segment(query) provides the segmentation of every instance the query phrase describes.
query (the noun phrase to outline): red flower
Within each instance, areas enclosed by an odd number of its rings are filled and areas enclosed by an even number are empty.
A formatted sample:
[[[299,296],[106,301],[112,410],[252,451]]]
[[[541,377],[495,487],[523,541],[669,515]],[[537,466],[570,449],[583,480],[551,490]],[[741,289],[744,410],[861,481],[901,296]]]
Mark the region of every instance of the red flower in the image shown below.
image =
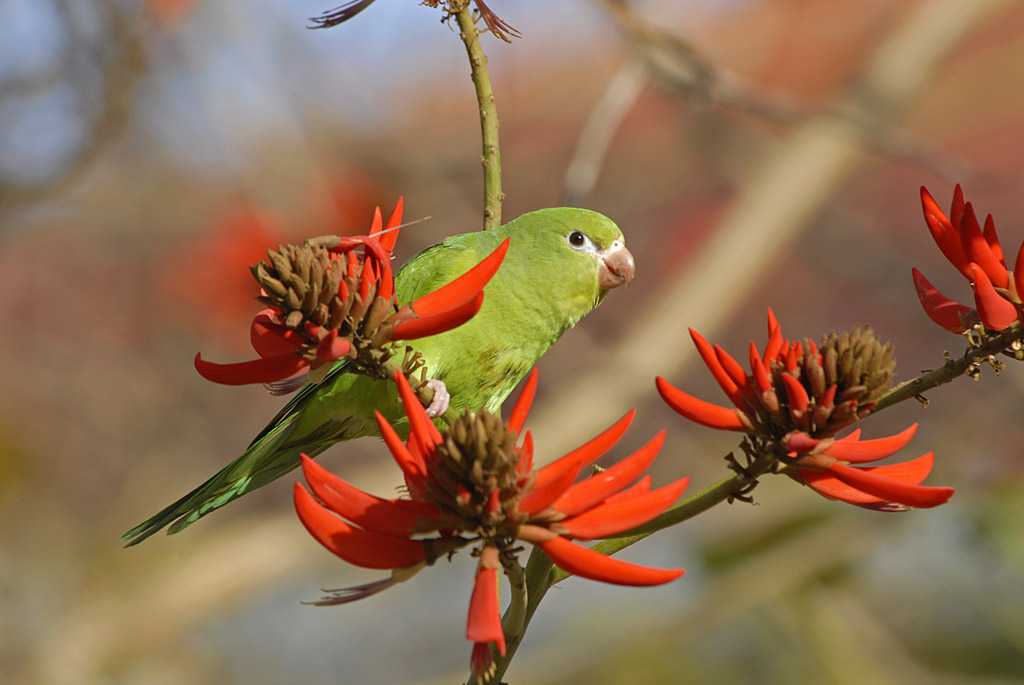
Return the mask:
[[[894,363],[891,346],[878,344],[868,328],[825,338],[820,347],[810,340],[795,343],[782,338],[781,327],[769,309],[769,338],[762,355],[752,341],[749,352],[750,374],[719,346],[712,346],[694,331],[690,331],[699,353],[734,406],[730,409],[695,398],[658,377],[656,383],[659,392],[669,406],[686,418],[712,428],[745,432],[768,449],[777,444],[784,456],[779,457],[789,473],[824,496],[875,509],[898,510],[907,507],[931,507],[948,501],[953,489],[920,486],[932,468],[932,453],[910,462],[869,468],[853,467],[848,464],[875,461],[894,454],[908,442],[916,429],[916,424],[897,435],[881,439],[860,441],[860,430],[837,440],[833,434],[869,412],[875,399],[888,388]]]
[[[909,442],[917,428],[916,423],[897,435],[874,440],[859,441],[859,429],[841,439],[816,440],[801,433],[794,433],[784,444],[791,451],[787,454],[793,468],[786,473],[830,499],[837,499],[866,508],[884,511],[902,511],[909,507],[928,508],[943,504],[952,496],[954,489],[946,487],[932,487],[920,485],[931,471],[934,459],[932,452],[907,462],[874,467],[858,467],[849,465],[877,461],[893,454]]]
[[[976,309],[959,304],[942,295],[916,268],[912,270],[915,288],[926,314],[937,324],[953,333],[963,333],[980,321],[988,329],[1000,331],[1019,321],[1021,312],[1021,295],[1024,291],[1024,244],[1018,252],[1012,275],[1007,268],[1002,247],[997,236],[992,216],[988,215],[982,229],[971,203],[965,204],[961,187],[956,185],[949,218],[944,214],[928,191],[922,186],[921,193],[924,216],[933,238],[944,255],[971,284],[974,294]]]
[[[476,266],[450,284],[400,307],[396,302],[390,261],[402,214],[401,198],[385,226],[378,207],[368,236],[331,237],[309,241],[301,247],[288,246],[267,254],[271,263],[261,263],[251,269],[263,288],[260,300],[271,306],[255,315],[250,328],[250,339],[259,359],[233,364],[216,364],[195,356],[195,367],[204,378],[224,385],[279,382],[305,369],[313,369],[345,357],[368,365],[381,359],[381,354],[368,354],[394,340],[412,340],[456,328],[476,314],[483,302],[483,288],[502,263],[508,245],[507,241]],[[282,384],[285,389],[295,389],[299,383]]]
[[[378,412],[377,418],[383,438],[402,471],[409,497],[386,500],[362,492],[304,456],[303,469],[313,495],[296,483],[295,504],[302,523],[319,542],[342,559],[359,566],[392,570],[392,578],[343,591],[321,603],[342,603],[368,596],[408,577],[440,557],[466,545],[474,545],[479,562],[467,623],[467,638],[474,642],[472,663],[475,673],[486,674],[493,664],[490,645],[505,653],[498,595],[498,569],[515,566],[517,540],[540,546],[556,565],[573,574],[610,583],[641,586],[665,583],[682,575],[683,569],[654,569],[611,558],[572,542],[605,537],[638,526],[663,512],[679,498],[689,480],[685,478],[653,491],[650,476],[637,480],[654,460],[664,440],[664,431],[626,459],[575,484],[578,474],[612,447],[625,433],[635,412],[631,412],[592,441],[539,470],[533,470],[533,439],[522,429],[536,388],[536,370],[530,377],[507,422],[485,411],[463,415],[442,435],[428,417],[408,382],[400,373],[395,376],[411,428],[405,443]]]

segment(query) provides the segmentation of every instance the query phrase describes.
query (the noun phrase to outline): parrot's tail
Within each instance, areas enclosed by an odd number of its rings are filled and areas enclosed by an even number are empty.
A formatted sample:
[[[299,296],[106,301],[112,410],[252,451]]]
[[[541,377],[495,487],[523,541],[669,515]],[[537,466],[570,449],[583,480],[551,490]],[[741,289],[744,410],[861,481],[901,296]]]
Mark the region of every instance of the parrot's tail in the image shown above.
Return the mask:
[[[122,535],[122,539],[128,547],[137,544],[169,525],[168,534],[177,533],[207,514],[227,504],[237,498],[270,482],[297,467],[300,463],[299,453],[304,452],[313,456],[332,444],[312,445],[306,440],[301,440],[299,444],[288,444],[288,439],[294,430],[299,414],[292,414],[255,442],[238,458],[200,486]]]

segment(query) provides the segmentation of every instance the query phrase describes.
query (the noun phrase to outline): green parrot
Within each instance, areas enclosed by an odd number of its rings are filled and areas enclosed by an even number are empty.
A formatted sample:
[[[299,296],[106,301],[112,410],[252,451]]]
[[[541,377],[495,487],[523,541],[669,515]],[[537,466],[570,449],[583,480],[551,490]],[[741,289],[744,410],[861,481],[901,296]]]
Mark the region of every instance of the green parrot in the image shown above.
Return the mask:
[[[485,408],[495,413],[512,390],[558,338],[599,304],[611,289],[632,282],[635,266],[617,224],[597,212],[575,208],[550,208],[528,213],[496,229],[452,236],[412,257],[395,276],[397,302],[403,305],[452,281],[496,249],[507,238],[511,239],[504,261],[484,290],[483,306],[473,319],[450,331],[404,343],[421,354],[436,398],[428,410],[435,417],[449,408],[458,413]],[[170,524],[169,533],[176,533],[213,510],[288,473],[300,464],[300,452],[314,457],[337,442],[380,433],[373,413],[377,409],[398,429],[407,428],[394,384],[346,372],[343,359],[319,383],[308,382],[253,441],[243,454],[202,485],[124,534],[121,539],[133,546]]]

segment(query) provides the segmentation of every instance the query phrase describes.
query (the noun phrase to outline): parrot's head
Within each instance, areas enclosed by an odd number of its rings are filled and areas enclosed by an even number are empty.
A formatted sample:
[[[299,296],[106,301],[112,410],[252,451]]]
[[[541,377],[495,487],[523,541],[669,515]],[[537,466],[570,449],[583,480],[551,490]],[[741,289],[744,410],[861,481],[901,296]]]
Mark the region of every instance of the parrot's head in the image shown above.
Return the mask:
[[[552,289],[558,301],[572,309],[571,318],[577,320],[602,301],[611,289],[632,283],[635,272],[634,258],[626,247],[622,232],[612,220],[597,212],[576,208],[549,208],[525,214],[502,227],[512,239],[509,256],[514,259],[512,252],[522,249],[532,278]]]

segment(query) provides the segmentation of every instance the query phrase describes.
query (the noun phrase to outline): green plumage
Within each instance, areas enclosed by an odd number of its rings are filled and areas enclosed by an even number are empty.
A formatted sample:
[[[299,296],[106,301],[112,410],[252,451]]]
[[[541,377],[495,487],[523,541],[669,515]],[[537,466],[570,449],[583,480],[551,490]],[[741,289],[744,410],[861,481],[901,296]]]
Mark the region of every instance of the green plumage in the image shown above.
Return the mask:
[[[481,408],[497,411],[510,392],[558,338],[601,302],[606,293],[599,285],[600,252],[623,237],[617,226],[603,215],[584,209],[554,208],[529,213],[494,230],[452,236],[412,257],[396,275],[397,302],[407,303],[454,280],[486,257],[507,237],[511,242],[501,267],[485,289],[484,302],[477,316],[454,330],[408,343],[425,360],[428,378],[443,380],[451,397],[450,411],[460,413]],[[178,532],[206,514],[298,467],[300,452],[314,457],[336,442],[379,433],[373,411],[380,411],[398,428],[405,423],[394,384],[344,372],[343,361],[320,384],[307,383],[236,460],[199,487],[126,533],[122,539],[132,546],[168,525],[170,533]],[[576,231],[588,238],[582,248],[568,239]]]

